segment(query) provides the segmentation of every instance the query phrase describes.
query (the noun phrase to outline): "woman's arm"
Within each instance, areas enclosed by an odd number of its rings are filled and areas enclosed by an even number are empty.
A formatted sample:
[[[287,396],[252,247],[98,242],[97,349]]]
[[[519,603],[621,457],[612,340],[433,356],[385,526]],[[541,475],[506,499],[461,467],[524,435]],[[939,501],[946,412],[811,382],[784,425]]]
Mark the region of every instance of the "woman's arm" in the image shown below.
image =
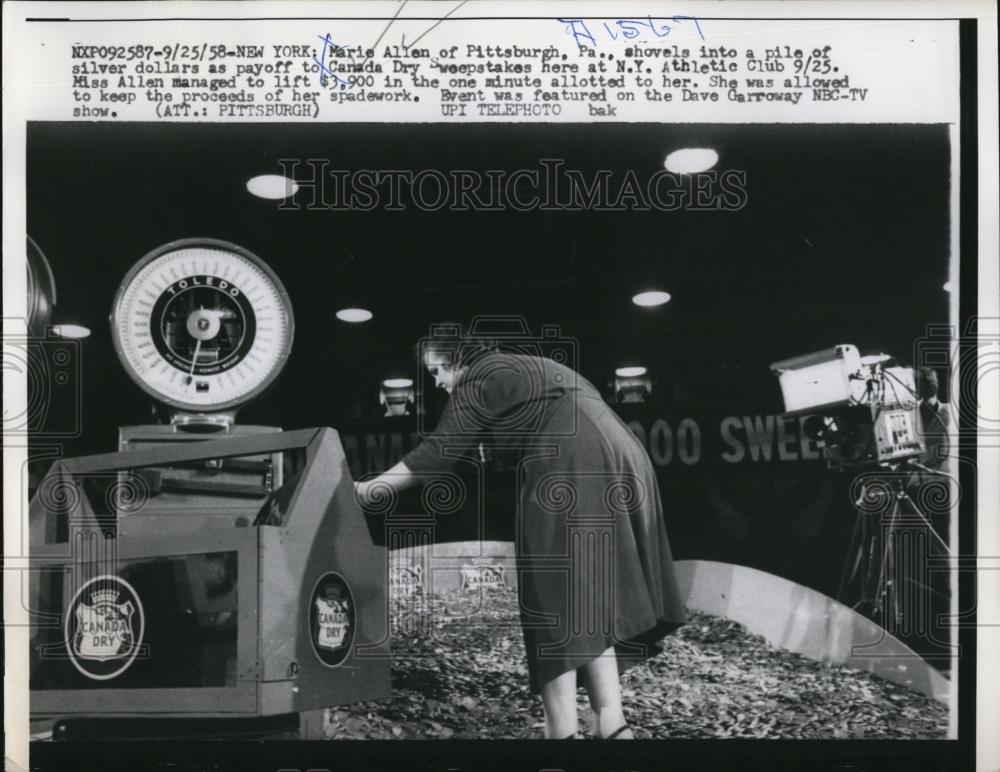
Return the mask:
[[[412,471],[404,462],[400,461],[388,470],[369,480],[355,482],[356,495],[361,503],[369,503],[373,489],[377,491],[380,486],[390,486],[397,492],[413,486],[417,483],[417,478]]]
[[[417,484],[425,477],[446,472],[462,459],[483,462],[481,438],[488,430],[490,422],[489,412],[494,395],[483,388],[473,372],[458,382],[444,409],[435,430],[427,436],[398,463],[375,478],[354,484],[361,503],[368,503],[381,487],[388,485],[398,492]]]

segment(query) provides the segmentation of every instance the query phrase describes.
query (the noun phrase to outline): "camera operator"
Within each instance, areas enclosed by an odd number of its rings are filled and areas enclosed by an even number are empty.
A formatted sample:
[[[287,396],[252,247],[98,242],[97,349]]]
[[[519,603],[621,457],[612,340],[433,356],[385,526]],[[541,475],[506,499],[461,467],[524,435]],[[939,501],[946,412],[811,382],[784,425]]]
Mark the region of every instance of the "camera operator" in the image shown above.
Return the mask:
[[[915,370],[922,435],[926,451],[916,460],[924,469],[916,469],[907,483],[907,493],[915,501],[921,503],[921,507],[935,531],[947,545],[949,538],[951,506],[948,461],[950,446],[948,433],[950,421],[948,405],[939,400],[939,382],[937,372],[931,367],[920,367]]]
[[[949,421],[947,405],[939,400],[939,383],[936,371],[929,367],[921,367],[916,370],[919,406],[926,451],[920,462],[935,470],[942,469],[949,454],[949,441],[948,437]]]

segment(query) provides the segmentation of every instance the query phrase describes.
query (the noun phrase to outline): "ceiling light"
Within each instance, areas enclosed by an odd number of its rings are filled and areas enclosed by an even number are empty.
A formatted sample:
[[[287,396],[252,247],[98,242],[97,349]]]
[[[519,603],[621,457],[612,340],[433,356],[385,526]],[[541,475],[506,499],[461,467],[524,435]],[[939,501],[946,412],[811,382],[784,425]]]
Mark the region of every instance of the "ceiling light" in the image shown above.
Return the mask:
[[[681,174],[688,174],[706,171],[714,167],[719,158],[717,151],[711,148],[681,148],[670,153],[665,157],[664,166],[670,172]]]
[[[633,295],[632,302],[636,305],[643,307],[654,307],[662,305],[668,302],[672,298],[669,293],[661,291],[648,291]]]
[[[948,280],[943,286],[944,291],[948,292],[949,293],[953,292],[954,287],[952,282]]]
[[[278,200],[291,197],[298,191],[299,185],[293,180],[280,175],[260,175],[252,178],[246,183],[247,190],[252,194],[265,199]]]
[[[406,378],[391,378],[383,381],[382,384],[385,388],[396,389],[403,389],[412,387],[413,383],[412,379]]]
[[[368,321],[373,318],[372,312],[366,309],[360,308],[345,308],[337,311],[335,315],[339,320],[350,323],[359,323]]]
[[[644,376],[647,372],[647,368],[643,366],[630,366],[626,367],[616,368],[615,375],[621,378],[635,378]]]
[[[54,325],[49,328],[52,335],[63,338],[70,339],[80,339],[89,337],[91,333],[90,329],[83,326],[71,324]]]

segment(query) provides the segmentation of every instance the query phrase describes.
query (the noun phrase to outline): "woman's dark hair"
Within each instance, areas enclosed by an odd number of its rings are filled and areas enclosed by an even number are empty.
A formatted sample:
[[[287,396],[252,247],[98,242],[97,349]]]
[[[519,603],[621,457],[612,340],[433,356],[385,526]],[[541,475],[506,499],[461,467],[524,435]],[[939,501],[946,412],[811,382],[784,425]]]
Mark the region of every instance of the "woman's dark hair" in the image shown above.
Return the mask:
[[[485,354],[499,350],[498,342],[492,337],[469,333],[465,327],[458,323],[432,324],[431,334],[418,343],[418,352],[422,363],[431,353],[441,356],[453,369],[466,367]]]

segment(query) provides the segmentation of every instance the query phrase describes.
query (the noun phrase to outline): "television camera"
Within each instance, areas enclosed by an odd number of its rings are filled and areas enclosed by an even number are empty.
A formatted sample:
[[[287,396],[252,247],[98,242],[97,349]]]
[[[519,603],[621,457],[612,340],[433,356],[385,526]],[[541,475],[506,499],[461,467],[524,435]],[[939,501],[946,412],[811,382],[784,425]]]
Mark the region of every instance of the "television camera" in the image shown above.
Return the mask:
[[[820,445],[828,465],[832,468],[895,464],[921,456],[925,449],[920,423],[919,404],[913,369],[887,365],[893,358],[884,354],[861,356],[855,346],[844,344],[828,349],[774,363],[770,367],[778,378],[787,416],[809,415],[804,424],[805,432]]]
[[[896,543],[913,536],[902,531],[918,529],[948,554],[948,547],[909,494],[915,480],[928,476],[945,476],[919,462],[926,450],[914,370],[892,364],[893,358],[885,354],[862,356],[854,345],[845,344],[773,363],[770,370],[777,375],[787,416],[807,416],[803,430],[819,444],[830,469],[866,471],[856,477],[856,519],[837,594],[841,601],[859,598],[853,606],[884,625],[890,619],[901,625],[904,607],[898,585],[915,579],[899,573],[912,561],[896,560]]]

